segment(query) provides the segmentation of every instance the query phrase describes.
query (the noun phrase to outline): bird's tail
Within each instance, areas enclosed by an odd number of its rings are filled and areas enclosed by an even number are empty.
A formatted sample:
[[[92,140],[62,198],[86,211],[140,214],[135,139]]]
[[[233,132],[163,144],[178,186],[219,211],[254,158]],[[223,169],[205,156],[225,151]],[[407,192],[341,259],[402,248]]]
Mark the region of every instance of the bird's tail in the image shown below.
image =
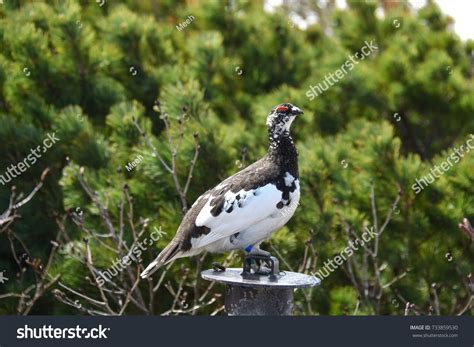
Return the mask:
[[[160,268],[162,266],[173,260],[179,251],[179,242],[172,240],[160,253],[153,262],[150,263],[146,268],[140,275],[141,278],[147,278]]]

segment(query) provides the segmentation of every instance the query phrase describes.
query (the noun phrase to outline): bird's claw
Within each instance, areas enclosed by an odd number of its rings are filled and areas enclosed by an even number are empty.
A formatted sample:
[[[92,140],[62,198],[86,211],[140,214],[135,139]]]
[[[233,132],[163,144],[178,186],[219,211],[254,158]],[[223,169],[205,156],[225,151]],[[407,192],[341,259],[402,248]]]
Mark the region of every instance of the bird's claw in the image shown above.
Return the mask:
[[[271,274],[271,269],[266,261],[264,261],[259,264],[256,261],[255,263],[254,272],[256,275],[260,275],[267,276]]]
[[[270,255],[254,255],[250,254],[245,256],[244,260],[242,276],[245,277],[258,275],[266,276],[270,276],[270,278],[275,279],[278,274],[279,276],[279,261],[274,257]]]

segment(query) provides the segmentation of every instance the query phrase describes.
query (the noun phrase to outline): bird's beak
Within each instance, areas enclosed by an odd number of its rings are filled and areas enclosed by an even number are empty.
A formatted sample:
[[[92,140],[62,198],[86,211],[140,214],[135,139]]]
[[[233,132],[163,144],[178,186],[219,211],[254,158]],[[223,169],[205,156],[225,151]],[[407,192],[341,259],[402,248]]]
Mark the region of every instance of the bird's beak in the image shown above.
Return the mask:
[[[292,114],[296,116],[298,116],[302,114],[304,114],[304,112],[299,108],[295,106],[292,109]]]

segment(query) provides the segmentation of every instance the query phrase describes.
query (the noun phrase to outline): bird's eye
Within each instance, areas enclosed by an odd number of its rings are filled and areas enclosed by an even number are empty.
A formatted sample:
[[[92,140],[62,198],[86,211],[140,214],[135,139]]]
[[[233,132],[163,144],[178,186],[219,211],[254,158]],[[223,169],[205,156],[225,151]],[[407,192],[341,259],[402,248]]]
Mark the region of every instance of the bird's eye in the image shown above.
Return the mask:
[[[287,112],[289,108],[286,106],[279,106],[276,108],[276,112]]]

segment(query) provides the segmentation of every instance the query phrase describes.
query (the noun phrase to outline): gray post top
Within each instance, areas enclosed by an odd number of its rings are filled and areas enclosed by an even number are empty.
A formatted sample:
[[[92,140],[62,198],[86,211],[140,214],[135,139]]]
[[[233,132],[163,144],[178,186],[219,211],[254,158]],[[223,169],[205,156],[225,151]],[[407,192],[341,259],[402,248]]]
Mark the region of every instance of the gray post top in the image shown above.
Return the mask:
[[[206,280],[213,281],[229,285],[235,285],[253,287],[259,287],[288,288],[298,288],[313,287],[319,285],[321,281],[317,277],[295,272],[285,271],[280,273],[276,280],[272,280],[267,276],[253,276],[245,278],[241,276],[242,268],[228,268],[224,271],[217,271],[210,269],[201,272],[201,277]]]

